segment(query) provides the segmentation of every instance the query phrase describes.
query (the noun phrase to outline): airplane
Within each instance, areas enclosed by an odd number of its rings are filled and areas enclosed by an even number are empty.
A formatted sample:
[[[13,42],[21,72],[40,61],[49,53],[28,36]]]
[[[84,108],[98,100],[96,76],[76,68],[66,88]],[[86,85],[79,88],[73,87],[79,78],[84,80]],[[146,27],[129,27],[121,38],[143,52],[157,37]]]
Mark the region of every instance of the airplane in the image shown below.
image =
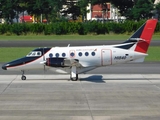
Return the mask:
[[[37,48],[32,51],[24,57],[7,63],[2,66],[3,71],[4,70],[13,71],[21,71],[22,75],[21,79],[26,81],[25,71],[30,70],[45,69],[43,70],[49,69],[55,72],[65,74],[70,74],[70,79],[74,81],[78,80],[78,74],[85,73],[98,67],[102,67],[107,66],[124,63],[128,63],[133,62],[131,63],[143,62],[145,57],[148,55],[147,52],[149,46],[158,21],[157,19],[149,19],[127,40],[124,42],[120,44],[112,45],[108,45],[86,46],[75,46],[71,47],[69,44],[67,47],[51,47]]]

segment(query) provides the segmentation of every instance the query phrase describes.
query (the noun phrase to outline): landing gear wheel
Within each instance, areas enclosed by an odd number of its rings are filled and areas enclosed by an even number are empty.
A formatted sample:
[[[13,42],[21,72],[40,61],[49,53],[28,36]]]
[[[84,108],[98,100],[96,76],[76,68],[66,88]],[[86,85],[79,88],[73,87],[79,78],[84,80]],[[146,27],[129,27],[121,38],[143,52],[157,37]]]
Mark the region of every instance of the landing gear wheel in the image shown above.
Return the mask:
[[[22,75],[21,80],[26,80],[26,76],[24,74],[24,70],[22,70]]]
[[[21,79],[22,80],[26,80],[26,76],[22,76]]]
[[[77,81],[78,79],[78,74],[76,74],[76,77],[71,77],[69,78],[73,81]]]

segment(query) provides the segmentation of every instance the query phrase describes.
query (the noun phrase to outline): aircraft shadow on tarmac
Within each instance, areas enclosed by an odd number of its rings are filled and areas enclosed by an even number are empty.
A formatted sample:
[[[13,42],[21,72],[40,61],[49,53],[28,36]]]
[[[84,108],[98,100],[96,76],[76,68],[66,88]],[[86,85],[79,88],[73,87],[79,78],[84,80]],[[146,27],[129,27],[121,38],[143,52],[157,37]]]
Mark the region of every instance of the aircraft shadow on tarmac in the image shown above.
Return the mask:
[[[133,78],[135,77],[127,78],[123,77],[125,78],[103,78],[103,76],[101,75],[93,75],[91,76],[90,76],[86,78],[81,78],[78,80],[82,81],[86,81],[98,83],[104,83],[108,80],[114,80],[112,81],[117,80],[115,81],[120,80],[118,81],[124,80],[128,81],[133,80],[137,81],[140,80],[150,80],[146,78]],[[150,78],[153,80],[160,80],[159,78]]]
[[[90,76],[86,78],[81,78],[78,80],[83,81],[88,81],[98,83],[104,83],[106,81],[103,81],[103,76],[101,75],[93,75],[91,76]]]

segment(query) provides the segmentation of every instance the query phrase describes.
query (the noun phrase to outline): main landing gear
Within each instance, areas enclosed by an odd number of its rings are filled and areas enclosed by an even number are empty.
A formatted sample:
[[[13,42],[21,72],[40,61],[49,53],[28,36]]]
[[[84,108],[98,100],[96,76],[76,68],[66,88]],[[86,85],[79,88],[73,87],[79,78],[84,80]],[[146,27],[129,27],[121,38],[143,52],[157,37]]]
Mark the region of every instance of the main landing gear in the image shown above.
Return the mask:
[[[73,81],[77,81],[78,79],[77,69],[76,66],[72,66],[71,68],[70,79]]]
[[[22,70],[22,73],[21,80],[26,80],[26,76],[24,74],[24,70]]]

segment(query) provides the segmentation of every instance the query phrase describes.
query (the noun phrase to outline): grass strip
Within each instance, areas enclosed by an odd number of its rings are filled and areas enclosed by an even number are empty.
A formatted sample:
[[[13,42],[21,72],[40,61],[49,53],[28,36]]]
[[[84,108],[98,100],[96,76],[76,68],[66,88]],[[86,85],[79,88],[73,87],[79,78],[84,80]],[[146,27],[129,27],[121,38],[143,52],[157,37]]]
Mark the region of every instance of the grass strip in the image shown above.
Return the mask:
[[[31,47],[3,47],[5,48],[0,48],[0,62],[8,62],[22,57],[26,55],[32,50],[35,48]]]
[[[22,57],[28,54],[31,50],[36,49],[33,47],[7,47],[5,48],[0,48],[0,62],[8,62]],[[160,47],[151,46],[148,51],[149,57],[148,55],[145,59],[145,61],[153,61],[157,62],[159,61],[160,63],[160,57],[159,50],[160,52]]]
[[[154,62],[160,62],[160,53],[159,55],[160,47],[158,46],[150,46],[147,53],[148,55],[147,57],[146,55],[145,61],[154,61],[152,62],[156,61]]]
[[[126,40],[132,35],[125,35],[121,34],[119,35],[113,34],[109,34],[105,35],[47,35],[49,36],[45,35],[47,36],[43,35],[25,35],[27,36],[23,35],[19,36],[14,35],[10,36],[0,35],[0,41],[3,40],[10,40],[8,41],[13,40]],[[160,35],[154,35],[153,38],[153,40],[160,40]]]

